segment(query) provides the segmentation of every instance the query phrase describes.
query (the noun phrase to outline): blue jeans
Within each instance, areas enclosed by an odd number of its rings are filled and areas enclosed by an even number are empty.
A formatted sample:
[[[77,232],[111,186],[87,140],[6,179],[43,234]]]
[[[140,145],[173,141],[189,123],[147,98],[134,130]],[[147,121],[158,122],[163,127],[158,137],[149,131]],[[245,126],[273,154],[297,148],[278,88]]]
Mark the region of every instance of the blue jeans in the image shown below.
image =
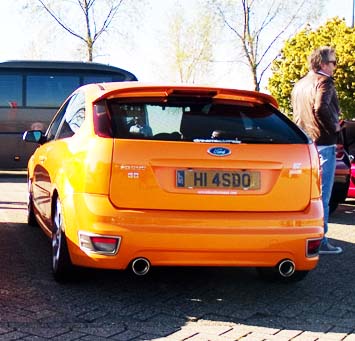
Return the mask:
[[[327,239],[326,234],[328,231],[329,206],[329,202],[331,195],[332,190],[334,181],[336,164],[336,148],[335,144],[330,146],[317,146],[320,159],[320,163],[322,172],[322,182],[321,186],[322,194],[322,200],[324,211],[324,236],[323,243],[327,243]]]

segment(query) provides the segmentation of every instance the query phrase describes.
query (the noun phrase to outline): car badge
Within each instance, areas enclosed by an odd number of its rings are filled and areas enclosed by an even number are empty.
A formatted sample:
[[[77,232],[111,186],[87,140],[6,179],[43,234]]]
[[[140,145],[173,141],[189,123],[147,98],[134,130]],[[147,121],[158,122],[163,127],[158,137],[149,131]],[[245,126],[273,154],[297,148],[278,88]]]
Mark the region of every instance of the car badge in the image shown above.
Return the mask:
[[[213,148],[209,148],[208,151],[209,154],[215,156],[227,156],[231,154],[231,153],[230,149],[222,147],[211,147]]]

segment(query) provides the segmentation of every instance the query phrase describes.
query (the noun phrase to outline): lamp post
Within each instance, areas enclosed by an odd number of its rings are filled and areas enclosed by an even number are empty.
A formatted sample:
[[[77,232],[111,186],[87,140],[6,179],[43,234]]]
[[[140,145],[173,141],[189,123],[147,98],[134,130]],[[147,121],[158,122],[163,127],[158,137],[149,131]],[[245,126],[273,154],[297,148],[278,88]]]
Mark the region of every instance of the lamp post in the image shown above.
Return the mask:
[[[352,16],[352,28],[354,28],[354,19],[355,5],[355,0],[353,0]]]

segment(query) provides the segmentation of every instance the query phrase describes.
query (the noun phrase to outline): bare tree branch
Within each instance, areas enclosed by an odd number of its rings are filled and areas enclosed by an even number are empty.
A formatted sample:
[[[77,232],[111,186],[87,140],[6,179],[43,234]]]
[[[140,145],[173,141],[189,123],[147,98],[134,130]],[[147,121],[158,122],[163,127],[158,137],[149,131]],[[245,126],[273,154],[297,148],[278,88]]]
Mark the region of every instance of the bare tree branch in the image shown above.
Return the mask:
[[[324,0],[316,0],[312,8],[307,0],[295,1],[290,7],[290,3],[286,3],[281,0],[273,0],[266,5],[260,6],[262,1],[252,0],[242,0],[229,2],[221,0],[214,0],[214,5],[223,23],[239,40],[243,51],[246,62],[249,67],[254,82],[255,90],[259,90],[261,81],[266,71],[270,66],[273,61],[267,61],[276,44],[292,27],[296,26],[296,21],[300,21],[304,24],[307,17],[307,12],[306,8],[308,5],[308,14],[312,13],[312,9],[317,7]],[[271,28],[276,32],[268,45],[261,37],[265,34],[266,30]],[[234,8],[227,7],[228,9],[222,8],[223,4],[232,4]],[[259,70],[266,61],[266,67],[263,68],[259,75]],[[239,18],[236,9],[240,5]],[[236,13],[234,16],[229,13]],[[234,22],[233,26],[230,17]],[[261,19],[258,24],[258,18]],[[240,30],[236,29],[240,26]]]
[[[106,16],[106,18],[101,28],[95,33],[94,38],[93,40],[96,41],[99,36],[104,32],[106,32],[112,21],[116,16],[124,0],[120,0],[118,4],[114,6],[111,7],[109,12]]]
[[[211,14],[202,14],[199,10],[199,20],[188,19],[185,13],[181,7],[177,5],[173,14],[169,17],[170,27],[168,34],[171,47],[168,51],[174,51],[171,55],[171,67],[177,74],[181,83],[193,83],[202,79],[207,76],[211,65],[213,43],[213,39],[212,35],[215,27]]]
[[[74,36],[80,39],[85,42],[85,39],[73,30],[64,24],[55,14],[42,0],[38,0],[46,11],[47,11],[58,24],[69,33]]]
[[[103,18],[101,25],[98,25],[97,17],[95,10],[98,4],[103,5],[103,0],[98,1],[96,0],[77,0],[75,2],[83,15],[84,20],[75,22],[79,27],[81,24],[81,31],[86,33],[79,33],[61,19],[59,15],[48,5],[48,1],[42,0],[38,0],[42,7],[66,32],[79,39],[85,44],[87,50],[89,62],[93,60],[93,52],[94,46],[97,41],[104,32],[108,32],[114,20],[117,16],[125,0],[113,0],[105,2],[107,7],[109,3],[107,15],[103,16],[100,12],[100,17]]]

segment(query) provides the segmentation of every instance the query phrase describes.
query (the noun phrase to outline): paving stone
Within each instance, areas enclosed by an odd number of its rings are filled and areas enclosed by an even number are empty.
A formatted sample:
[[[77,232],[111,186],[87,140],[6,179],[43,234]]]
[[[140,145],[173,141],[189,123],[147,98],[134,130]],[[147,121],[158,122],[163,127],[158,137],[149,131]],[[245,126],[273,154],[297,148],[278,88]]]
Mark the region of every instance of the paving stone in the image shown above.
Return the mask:
[[[137,339],[144,334],[145,334],[144,332],[140,332],[132,330],[127,330],[112,337],[111,338],[112,340],[123,341],[135,340]]]
[[[19,340],[24,338],[24,337],[28,336],[28,334],[20,332],[21,331],[12,331],[10,332],[5,334],[1,334],[0,337],[1,341]]]
[[[24,333],[35,335],[46,338],[54,338],[65,334],[71,331],[69,330],[71,329],[65,327],[59,328],[54,328],[38,326],[34,326],[30,327],[23,327],[19,329]]]

